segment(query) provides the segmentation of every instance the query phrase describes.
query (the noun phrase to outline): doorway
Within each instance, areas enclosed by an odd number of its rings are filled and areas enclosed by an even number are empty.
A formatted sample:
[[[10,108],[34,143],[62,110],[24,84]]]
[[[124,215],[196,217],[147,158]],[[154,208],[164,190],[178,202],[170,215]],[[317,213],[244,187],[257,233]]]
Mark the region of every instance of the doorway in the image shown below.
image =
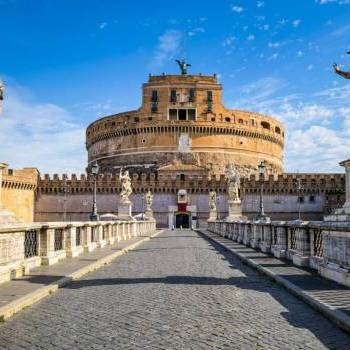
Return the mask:
[[[183,228],[190,228],[190,218],[189,214],[185,213],[178,213],[180,214],[176,214],[175,227],[178,228],[182,227]]]

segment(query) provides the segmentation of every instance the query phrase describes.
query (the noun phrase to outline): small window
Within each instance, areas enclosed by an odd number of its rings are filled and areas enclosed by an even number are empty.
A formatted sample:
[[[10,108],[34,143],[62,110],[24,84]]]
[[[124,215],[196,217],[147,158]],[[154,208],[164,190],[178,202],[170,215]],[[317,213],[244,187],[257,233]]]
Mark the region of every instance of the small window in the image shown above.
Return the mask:
[[[170,102],[176,103],[177,101],[177,96],[175,88],[174,90],[173,88],[170,92]]]
[[[279,134],[281,134],[281,131],[279,127],[277,125],[275,128],[275,132]]]
[[[311,195],[309,198],[309,201],[312,203],[316,202],[315,201],[315,196]]]
[[[194,102],[195,100],[195,91],[194,89],[190,89],[189,92],[189,102]]]
[[[304,203],[304,197],[303,196],[299,196],[298,199],[298,203]]]
[[[148,117],[148,120],[151,121],[154,119],[152,117]]]
[[[207,91],[207,100],[208,102],[212,102],[213,100],[213,95],[212,91]]]
[[[215,116],[214,118],[213,116],[211,119],[212,122],[215,122],[216,120]]]
[[[152,102],[158,102],[158,91],[156,90],[152,90],[151,99]]]
[[[169,119],[172,120],[177,120],[177,109],[170,109],[169,112]]]
[[[195,109],[188,109],[188,120],[195,120],[196,118],[196,113]]]
[[[228,122],[232,121],[231,120],[229,117],[225,117],[225,121]]]
[[[185,181],[185,174],[180,174],[180,181]]]
[[[135,117],[134,120],[135,122],[139,122],[139,117]]]
[[[255,126],[255,120],[253,119],[251,119],[251,125],[254,126]]]
[[[186,114],[186,109],[179,109],[178,112],[178,120],[186,120],[186,116],[187,112]]]
[[[243,124],[243,119],[239,119],[238,122],[239,124]]]
[[[261,126],[265,129],[271,130],[270,129],[270,124],[268,122],[264,121],[262,123],[261,121]]]
[[[212,102],[210,101],[208,101],[207,110],[207,112],[211,113],[212,111]]]
[[[157,103],[153,102],[152,101],[151,108],[151,112],[154,113],[158,112],[158,107]]]

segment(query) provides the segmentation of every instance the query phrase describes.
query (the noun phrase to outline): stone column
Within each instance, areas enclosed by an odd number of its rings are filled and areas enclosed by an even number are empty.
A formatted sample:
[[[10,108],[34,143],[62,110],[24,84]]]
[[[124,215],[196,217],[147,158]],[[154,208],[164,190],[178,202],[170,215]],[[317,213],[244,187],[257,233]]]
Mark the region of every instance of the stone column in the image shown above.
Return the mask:
[[[50,226],[43,226],[40,232],[40,252],[41,260],[43,265],[51,265],[56,263],[60,260],[65,258],[66,256],[64,237],[65,233],[64,229],[62,237],[63,241],[62,246],[63,249],[59,250],[55,250],[55,228],[51,228]]]
[[[251,235],[252,225],[249,223],[245,223],[244,226],[244,231],[243,244],[247,246],[250,246],[251,239]]]
[[[251,226],[253,226],[252,229],[253,234],[251,235],[253,236],[251,242],[251,247],[256,249],[260,247],[262,232],[262,225],[260,224],[256,224],[256,223]]]
[[[272,247],[272,252],[276,258],[284,258],[286,257],[287,243],[287,230],[285,226],[283,226],[282,222],[281,225],[276,227],[277,240],[276,244]]]
[[[83,246],[77,246],[76,243],[76,228],[75,226],[71,224],[67,226],[66,233],[66,242],[65,247],[67,256],[70,257],[75,257],[82,253],[84,250]]]
[[[305,227],[298,227],[295,232],[296,236],[296,254],[293,255],[293,263],[298,266],[307,266],[309,265],[310,255],[311,254],[310,247],[310,237],[308,229]]]
[[[261,245],[260,247],[262,252],[267,253],[269,253],[271,250],[272,238],[271,226],[269,225],[262,225],[262,240]]]

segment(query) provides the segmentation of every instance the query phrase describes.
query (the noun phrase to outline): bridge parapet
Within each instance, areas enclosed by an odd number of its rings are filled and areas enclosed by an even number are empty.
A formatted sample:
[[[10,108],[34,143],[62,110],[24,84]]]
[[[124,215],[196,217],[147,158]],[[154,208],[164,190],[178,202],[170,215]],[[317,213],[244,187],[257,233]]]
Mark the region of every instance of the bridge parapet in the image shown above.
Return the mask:
[[[320,222],[283,221],[267,223],[256,221],[233,222],[217,221],[208,221],[208,230],[212,232],[232,240],[273,255],[278,258],[285,258],[291,260],[295,265],[309,267],[315,270],[322,276],[342,284],[350,287],[350,253],[348,249],[350,245],[350,225],[333,224],[328,222]]]
[[[32,268],[42,265],[52,265],[63,259],[70,257],[75,257],[84,252],[90,252],[105,245],[117,243],[122,240],[127,240],[136,237],[148,236],[152,234],[156,231],[156,222],[153,220],[143,221],[109,221],[87,222],[59,222],[37,223],[4,227],[0,227],[0,283],[8,281],[12,278],[16,278],[29,273]]]

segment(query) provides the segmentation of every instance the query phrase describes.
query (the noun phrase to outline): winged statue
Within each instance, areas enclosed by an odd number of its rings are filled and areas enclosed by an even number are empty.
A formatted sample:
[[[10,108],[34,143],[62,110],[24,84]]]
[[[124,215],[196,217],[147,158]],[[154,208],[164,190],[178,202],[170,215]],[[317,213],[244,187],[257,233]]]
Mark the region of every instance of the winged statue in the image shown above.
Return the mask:
[[[333,66],[335,73],[347,79],[350,79],[350,70],[348,71],[342,71],[339,66],[335,63],[334,62]],[[350,54],[350,51],[348,51],[347,54]]]

